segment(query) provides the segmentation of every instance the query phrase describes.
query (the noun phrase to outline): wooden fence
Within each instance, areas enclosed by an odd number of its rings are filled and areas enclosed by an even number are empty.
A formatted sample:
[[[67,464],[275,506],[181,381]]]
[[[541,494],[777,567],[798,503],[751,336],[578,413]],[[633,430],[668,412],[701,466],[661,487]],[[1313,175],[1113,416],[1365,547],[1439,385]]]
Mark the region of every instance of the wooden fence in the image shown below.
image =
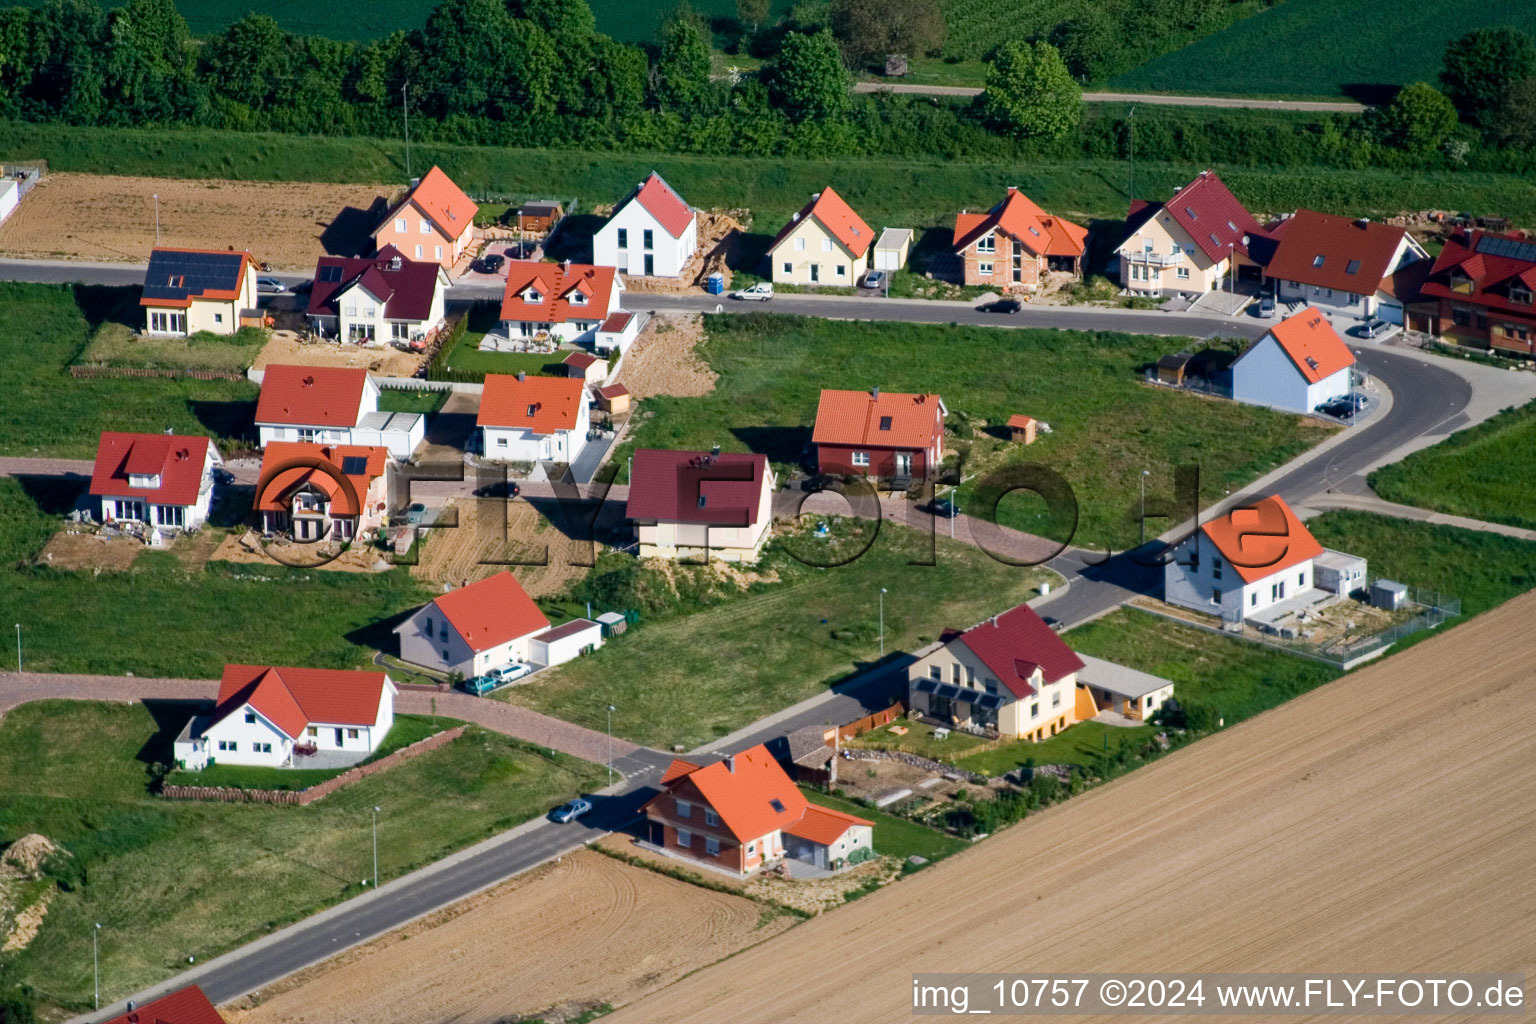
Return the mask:
[[[897,701],[888,708],[864,717],[840,727],[841,740],[852,739],[864,733],[889,724],[904,714],[906,709],[903,701]]]
[[[204,786],[164,785],[159,793],[169,799],[209,801],[231,803],[259,803],[303,806],[322,798],[345,786],[382,771],[392,768],[405,761],[438,748],[461,737],[466,726],[457,726],[418,741],[375,761],[349,769],[334,777],[302,790],[241,789],[237,788]]]

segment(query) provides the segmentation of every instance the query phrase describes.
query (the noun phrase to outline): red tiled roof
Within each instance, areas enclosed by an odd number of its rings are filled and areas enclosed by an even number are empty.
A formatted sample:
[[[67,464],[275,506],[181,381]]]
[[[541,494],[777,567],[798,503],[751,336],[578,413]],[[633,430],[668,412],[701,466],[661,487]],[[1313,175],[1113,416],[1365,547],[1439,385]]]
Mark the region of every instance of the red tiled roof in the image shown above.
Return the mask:
[[[197,985],[190,985],[138,1006],[134,1009],[104,1022],[104,1024],[227,1024]]]
[[[953,246],[957,250],[966,249],[986,233],[995,229],[1002,231],[1017,240],[1033,253],[1046,256],[1081,256],[1085,250],[1086,229],[1046,213],[1015,187],[1009,187],[1005,199],[984,215],[963,214],[957,215]]]
[[[1267,276],[1354,294],[1371,295],[1378,291],[1392,268],[1392,260],[1406,233],[1403,228],[1384,223],[1319,213],[1308,210],[1299,210],[1286,223],[1266,271]]]
[[[768,476],[766,456],[759,454],[727,453],[712,455],[707,452],[639,449],[634,451],[626,514],[629,519],[647,521],[659,520],[732,526],[755,525]]]
[[[856,445],[885,448],[928,449],[942,433],[943,405],[939,396],[930,394],[881,393],[875,398],[870,392],[823,389],[820,396],[813,437],[815,444]]]
[[[1274,325],[1269,331],[1308,383],[1316,383],[1355,363],[1355,356],[1334,330],[1328,319],[1315,307],[1308,308]]]
[[[665,771],[660,781],[661,786],[675,780],[704,766],[679,758],[674,758]]]
[[[432,602],[474,652],[485,651],[517,638],[541,632],[549,628],[549,621],[508,570],[439,596]]]
[[[564,365],[571,366],[584,370],[597,363],[606,361],[593,354],[580,351],[572,351],[563,361]]]
[[[248,704],[291,738],[298,738],[309,724],[364,726],[373,724],[377,719],[388,680],[384,672],[376,672],[233,664],[225,665],[213,719],[215,723]]]
[[[610,399],[621,396],[629,395],[630,393],[626,386],[621,383],[617,383],[596,389],[596,393],[605,399]]]
[[[1213,263],[1227,258],[1229,247],[1239,253],[1247,253],[1244,235],[1264,237],[1265,231],[1212,170],[1203,172],[1163,203],[1136,201],[1132,203],[1128,225],[1131,230],[1165,210]]]
[[[538,434],[551,434],[557,431],[574,429],[578,423],[581,406],[586,400],[584,392],[585,383],[582,378],[526,376],[520,381],[515,375],[499,374],[486,374],[476,426],[527,428]]]
[[[1007,426],[1020,428],[1025,427],[1034,422],[1033,418],[1024,414],[1012,414],[1007,421]]]
[[[665,231],[674,238],[680,238],[694,218],[695,213],[659,174],[653,171],[643,182],[615,207],[615,216],[631,201],[636,201],[653,216]]]
[[[530,261],[515,260],[508,263],[508,273],[499,318],[504,321],[547,323],[564,323],[570,320],[597,320],[606,318],[617,278],[616,268],[574,264],[565,265]],[[585,303],[571,302],[571,296],[578,292],[588,297]],[[541,297],[538,302],[528,301],[530,287]]]
[[[1422,295],[1438,298],[1446,298],[1530,317],[1536,316],[1536,304],[1514,302],[1510,296],[1511,286],[1519,286],[1528,291],[1536,291],[1536,251],[1525,253],[1524,247],[1534,244],[1520,234],[1498,234],[1480,231],[1456,234],[1446,243],[1421,287]],[[1452,281],[1464,277],[1470,280],[1471,292],[1452,291]],[[1504,254],[1481,250],[1502,250]]]
[[[430,315],[442,271],[438,263],[409,260],[392,245],[386,245],[375,257],[353,259],[329,256],[321,257],[318,262],[307,313],[318,316],[339,316],[335,298],[351,286],[360,285],[383,304],[386,319],[396,320],[425,321]],[[392,268],[392,259],[400,259],[399,268]]]
[[[208,438],[175,435],[104,432],[100,438],[93,468],[90,494],[97,496],[136,498],[154,504],[189,506],[196,504],[200,490],[210,442]],[[154,489],[130,487],[129,474],[160,477],[160,486]]]
[[[1276,495],[1257,501],[1252,508],[1236,508],[1224,516],[1201,525],[1201,529],[1246,583],[1252,583],[1320,555],[1323,549],[1280,496]]]
[[[862,257],[875,239],[872,230],[829,185],[815,196],[778,234],[769,248],[770,253],[807,217],[813,217],[856,258]]]
[[[439,167],[434,165],[406,195],[386,217],[386,223],[404,203],[414,203],[445,236],[452,239],[457,238],[472,225],[479,208]]]
[[[872,821],[808,802],[800,820],[782,827],[785,832],[823,846],[829,846],[838,841],[849,827],[856,825],[874,826]]]
[[[599,325],[599,331],[606,333],[621,333],[628,325],[633,318],[634,314],[626,311],[620,311],[612,314]]]
[[[1040,670],[1043,682],[1051,684],[1084,667],[1082,660],[1026,603],[968,629],[958,637],[998,678],[1016,697],[1025,698],[1036,692],[1030,680],[1036,668]]]
[[[274,441],[269,443],[263,454],[261,473],[257,491],[257,509],[267,511],[288,511],[293,491],[306,484],[320,489],[331,499],[331,515],[362,515],[370,484],[385,473],[389,457],[388,448],[377,446],[345,445]],[[362,460],[362,472],[343,473],[350,459]],[[344,475],[353,486],[350,491],[339,482],[338,475]],[[325,470],[325,465],[334,466],[335,473]]]
[[[344,427],[356,427],[368,376],[365,369],[278,364],[265,367],[255,418],[256,423]]]

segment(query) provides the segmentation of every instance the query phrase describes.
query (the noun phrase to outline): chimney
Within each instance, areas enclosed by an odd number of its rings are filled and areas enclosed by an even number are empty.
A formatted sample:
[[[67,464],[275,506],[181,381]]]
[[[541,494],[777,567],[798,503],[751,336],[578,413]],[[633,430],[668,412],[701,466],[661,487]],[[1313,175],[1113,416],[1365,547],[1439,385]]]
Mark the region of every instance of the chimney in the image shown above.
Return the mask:
[[[130,999],[126,1004],[126,1010],[130,1012],[134,1011],[136,1009],[136,1005],[135,1001]]]
[[[516,375],[516,379],[520,384],[526,380],[526,371],[519,370]]]
[[[721,451],[721,446],[718,444],[714,444],[711,449],[711,456],[719,456]]]
[[[872,400],[878,400],[880,396],[880,390],[879,385],[872,387],[870,392]]]
[[[734,755],[727,755],[723,760],[728,772],[734,773]]]
[[[572,262],[568,259],[561,261],[562,272],[568,272]]]
[[[172,427],[168,426],[164,428],[163,433],[168,436],[173,435],[174,432]]]
[[[1366,217],[1362,217],[1355,220],[1355,225],[1363,229],[1367,227],[1370,223],[1370,218]]]

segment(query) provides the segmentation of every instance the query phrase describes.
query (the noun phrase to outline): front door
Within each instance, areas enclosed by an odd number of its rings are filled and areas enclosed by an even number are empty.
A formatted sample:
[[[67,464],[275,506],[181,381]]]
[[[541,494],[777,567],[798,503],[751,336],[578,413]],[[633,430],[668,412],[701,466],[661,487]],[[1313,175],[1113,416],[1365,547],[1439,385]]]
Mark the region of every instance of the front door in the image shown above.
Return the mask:
[[[901,477],[911,476],[912,468],[912,457],[911,453],[896,453],[895,458],[895,464],[896,476]]]
[[[819,264],[814,263],[810,265],[810,278],[813,283],[819,281]]]
[[[343,730],[340,728],[334,728],[334,734],[335,746],[339,748],[343,746]]]

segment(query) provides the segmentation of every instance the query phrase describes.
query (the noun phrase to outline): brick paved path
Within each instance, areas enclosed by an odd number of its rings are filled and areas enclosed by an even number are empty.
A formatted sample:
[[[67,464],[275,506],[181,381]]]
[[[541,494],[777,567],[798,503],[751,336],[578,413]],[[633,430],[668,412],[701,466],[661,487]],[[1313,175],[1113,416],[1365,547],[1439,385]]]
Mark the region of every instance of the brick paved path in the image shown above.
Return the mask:
[[[146,699],[212,700],[217,696],[218,684],[217,680],[199,680],[118,676],[0,672],[0,713],[27,702],[53,698],[109,701],[130,703]]]

